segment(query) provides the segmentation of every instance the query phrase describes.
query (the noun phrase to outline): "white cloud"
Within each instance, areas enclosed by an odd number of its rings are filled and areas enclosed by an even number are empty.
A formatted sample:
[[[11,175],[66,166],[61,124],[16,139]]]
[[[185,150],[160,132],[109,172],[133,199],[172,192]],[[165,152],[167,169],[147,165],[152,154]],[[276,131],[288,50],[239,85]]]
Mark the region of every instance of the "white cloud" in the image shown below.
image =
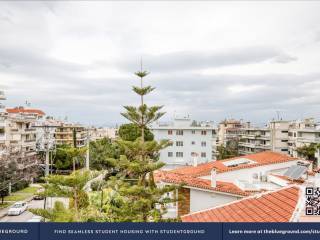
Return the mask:
[[[217,120],[232,116],[259,122],[265,121],[273,117],[276,110],[280,109],[289,118],[311,115],[320,117],[316,110],[319,103],[319,74],[320,48],[319,39],[320,3],[316,2],[179,2],[55,2],[0,2],[0,86],[5,89],[8,99],[7,106],[22,105],[27,99],[36,107],[40,107],[49,114],[63,117],[68,114],[70,120],[99,124],[110,124],[123,121],[119,113],[122,105],[137,103],[138,99],[131,91],[131,86],[137,82],[132,72],[138,69],[141,55],[144,60],[144,65],[152,73],[145,81],[157,87],[153,95],[146,97],[151,104],[164,104],[168,113],[166,117],[171,117],[174,111],[186,112],[199,119]]]

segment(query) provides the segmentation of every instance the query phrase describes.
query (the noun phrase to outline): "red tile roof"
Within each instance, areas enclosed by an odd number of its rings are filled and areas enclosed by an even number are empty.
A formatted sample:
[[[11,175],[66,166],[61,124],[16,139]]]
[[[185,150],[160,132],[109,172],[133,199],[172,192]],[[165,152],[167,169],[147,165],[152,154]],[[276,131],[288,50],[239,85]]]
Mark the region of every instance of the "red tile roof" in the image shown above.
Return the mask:
[[[216,169],[218,173],[226,172],[231,171],[237,170],[245,168],[251,168],[259,166],[280,163],[296,160],[299,158],[294,158],[287,155],[270,151],[266,151],[258,153],[242,156],[221,160],[214,161],[207,163],[198,165],[197,167],[189,166],[176,169],[170,171],[176,173],[185,174],[196,177],[210,175],[211,170],[214,168]],[[233,167],[227,167],[222,163],[228,161],[238,159],[242,159],[240,158],[245,158],[257,162],[253,164],[244,164]]]
[[[181,184],[186,185],[184,186],[192,187],[219,192],[227,193],[244,196],[248,196],[249,192],[244,191],[237,187],[235,184],[227,182],[218,181],[216,182],[216,186],[215,188],[211,187],[211,182],[210,180],[198,178],[182,174],[173,173],[169,171],[160,171],[155,174],[155,177],[156,181],[161,181],[166,183]]]
[[[283,188],[277,191],[260,194],[259,195],[246,198],[218,207],[216,207],[182,216],[181,218],[183,222],[289,222],[296,208],[299,197],[299,188],[295,186],[292,186],[288,188]]]
[[[284,180],[288,182],[288,183],[292,183],[301,184],[305,182],[306,181],[302,178],[296,179],[291,179],[288,177],[283,175],[275,174],[271,174],[271,175]]]
[[[32,114],[45,115],[45,114],[42,110],[36,109],[26,109],[22,107],[18,107],[14,108],[10,108],[6,109],[7,113],[23,113]]]

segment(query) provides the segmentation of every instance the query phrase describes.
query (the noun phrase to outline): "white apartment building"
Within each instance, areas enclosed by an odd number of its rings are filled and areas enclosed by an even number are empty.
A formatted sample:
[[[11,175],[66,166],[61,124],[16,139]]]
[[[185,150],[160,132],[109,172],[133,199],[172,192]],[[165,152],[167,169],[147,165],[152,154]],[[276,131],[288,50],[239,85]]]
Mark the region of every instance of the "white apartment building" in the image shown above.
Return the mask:
[[[305,145],[310,145],[308,144],[315,143],[320,144],[320,123],[316,123],[314,119],[312,118],[307,118],[309,119],[300,120],[292,122],[290,125],[288,134],[289,136],[288,140],[289,154],[296,157],[298,156],[296,149]]]
[[[22,157],[36,156],[36,146],[37,136],[39,129],[35,128],[34,124],[42,119],[44,115],[45,115],[43,111],[36,109],[26,109],[22,107],[17,107],[15,108],[10,108],[6,109],[5,129],[5,133],[6,137],[5,142],[6,148],[8,153],[20,153]]]
[[[90,141],[94,141],[105,138],[115,139],[118,135],[118,129],[116,128],[102,128],[104,127],[98,128],[94,127],[90,127],[89,130]]]
[[[212,160],[213,159],[212,155],[213,151],[212,147],[215,140],[215,129],[212,123],[207,122],[205,123],[197,123],[188,117],[182,118],[175,118],[173,122],[169,123],[156,123],[151,128],[154,137],[157,141],[165,139],[170,140],[171,145],[160,151],[160,161],[166,163],[165,168],[170,169],[185,165],[193,165],[199,163],[204,163]]]
[[[249,154],[256,153],[269,150],[276,152],[284,153],[288,154],[288,134],[290,122],[288,121],[279,120],[275,121],[271,121],[268,126],[263,128],[255,127],[248,127],[241,130],[240,136],[240,140],[238,145],[239,147],[239,153],[244,155]]]

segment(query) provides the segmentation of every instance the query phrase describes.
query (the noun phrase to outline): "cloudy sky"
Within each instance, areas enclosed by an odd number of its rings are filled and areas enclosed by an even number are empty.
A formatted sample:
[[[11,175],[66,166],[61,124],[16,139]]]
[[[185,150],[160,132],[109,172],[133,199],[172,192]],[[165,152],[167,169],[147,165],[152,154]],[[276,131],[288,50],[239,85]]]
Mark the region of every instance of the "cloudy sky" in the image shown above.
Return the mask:
[[[0,1],[0,89],[4,90],[7,96],[6,106],[24,105],[27,100],[32,107],[41,108],[49,115],[89,124],[108,125],[124,122],[120,114],[123,105],[138,104],[138,98],[131,91],[131,86],[138,83],[138,79],[132,73],[139,69],[141,56],[145,70],[152,72],[146,79],[146,83],[156,87],[155,92],[149,95],[146,100],[150,104],[165,105],[164,109],[167,113],[163,120],[170,120],[174,114],[190,114],[194,119],[219,121],[225,118],[235,118],[249,120],[259,125],[277,116],[277,110],[284,119],[292,119],[312,116],[320,119],[320,2],[277,2],[273,1],[229,2],[141,2],[137,1],[121,2],[100,1],[94,2],[55,2],[51,1],[37,2],[9,2]]]

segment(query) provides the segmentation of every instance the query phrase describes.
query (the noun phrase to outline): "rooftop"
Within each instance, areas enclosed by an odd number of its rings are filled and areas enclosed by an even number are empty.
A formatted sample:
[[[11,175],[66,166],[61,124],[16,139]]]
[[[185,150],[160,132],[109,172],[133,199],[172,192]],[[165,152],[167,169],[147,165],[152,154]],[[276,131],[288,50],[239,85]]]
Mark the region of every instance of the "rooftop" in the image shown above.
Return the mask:
[[[220,192],[238,195],[244,196],[248,196],[249,192],[241,190],[241,189],[234,184],[233,183],[218,181],[216,183],[216,187],[211,187],[211,181],[206,179],[202,179],[182,174],[174,173],[173,173],[169,171],[160,171],[155,174],[155,178],[159,183],[159,181],[167,183],[180,184],[182,184],[188,187],[193,187],[216,192]]]
[[[29,108],[27,109],[23,107],[17,107],[13,108],[8,108],[6,109],[7,113],[19,113],[30,114],[45,115],[45,113],[41,110],[37,109],[33,109]]]
[[[276,191],[264,193],[249,197],[221,206],[208,209],[182,216],[181,218],[183,222],[289,222],[292,218],[299,200],[299,188],[295,186],[280,189]]]
[[[171,172],[189,175],[190,176],[197,177],[210,175],[211,170],[214,168],[217,170],[217,173],[221,173],[231,171],[247,168],[251,168],[265,165],[274,164],[291,161],[297,160],[299,158],[294,158],[283,154],[270,151],[266,151],[258,153],[242,156],[227,159],[223,160],[212,161],[208,163],[200,164],[196,167],[190,166],[179,168],[171,171]],[[225,166],[230,162],[238,159],[248,159],[248,163],[241,164],[237,165]],[[256,163],[252,163],[252,161],[255,162]]]

